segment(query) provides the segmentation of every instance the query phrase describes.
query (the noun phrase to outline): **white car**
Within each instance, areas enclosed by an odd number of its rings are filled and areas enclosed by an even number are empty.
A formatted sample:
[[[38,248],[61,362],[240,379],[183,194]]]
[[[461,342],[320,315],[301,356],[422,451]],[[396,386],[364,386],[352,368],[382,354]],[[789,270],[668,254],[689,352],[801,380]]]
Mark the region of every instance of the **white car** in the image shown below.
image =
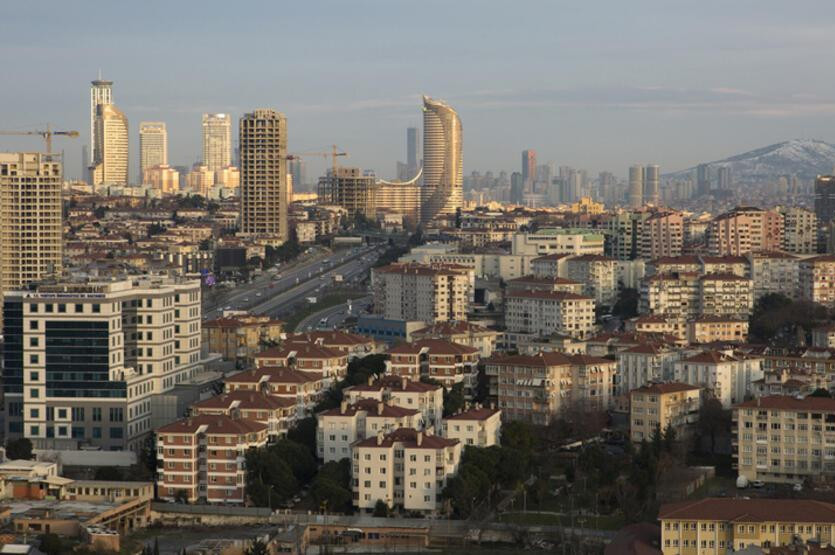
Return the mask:
[[[258,292],[256,293],[256,297],[261,297],[262,295],[262,293]]]
[[[761,488],[765,486],[765,482],[759,480],[755,480],[751,482],[751,486],[755,488]]]
[[[798,483],[800,482],[793,484],[793,491],[797,492],[801,492],[803,490],[803,486],[802,483]]]

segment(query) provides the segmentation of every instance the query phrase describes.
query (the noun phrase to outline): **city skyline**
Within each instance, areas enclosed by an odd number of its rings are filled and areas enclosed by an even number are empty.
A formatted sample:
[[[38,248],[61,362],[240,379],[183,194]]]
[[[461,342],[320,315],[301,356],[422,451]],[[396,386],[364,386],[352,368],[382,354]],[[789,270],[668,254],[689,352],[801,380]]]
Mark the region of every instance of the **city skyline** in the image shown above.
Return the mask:
[[[0,94],[6,126],[13,129],[34,128],[47,121],[63,128],[84,130],[86,86],[101,67],[103,79],[113,80],[117,103],[131,121],[165,121],[169,129],[171,165],[190,165],[200,159],[200,117],[203,112],[230,112],[234,119],[257,107],[271,107],[288,115],[289,151],[305,151],[336,143],[351,154],[351,163],[388,177],[403,153],[403,129],[420,122],[419,100],[422,93],[448,101],[469,124],[465,171],[515,169],[521,149],[536,149],[541,160],[598,170],[608,169],[622,176],[632,161],[656,162],[669,172],[756,147],[798,137],[835,140],[827,121],[835,108],[827,99],[835,95],[835,81],[820,71],[835,39],[824,22],[835,7],[818,1],[806,13],[776,2],[690,7],[640,1],[640,6],[609,5],[604,19],[597,7],[542,4],[529,32],[516,35],[512,7],[494,3],[475,11],[471,3],[442,4],[448,21],[417,45],[400,37],[420,34],[422,15],[434,7],[366,2],[359,10],[328,2],[286,10],[266,5],[254,32],[278,18],[287,23],[285,34],[257,33],[259,49],[249,49],[244,61],[236,27],[243,15],[206,6],[206,28],[175,30],[173,25],[193,8],[152,2],[145,9],[125,8],[120,18],[131,23],[111,49],[94,46],[115,37],[103,23],[118,8],[105,5],[84,15],[58,3],[15,7],[1,25],[10,74],[18,74]],[[315,21],[329,39],[299,53],[292,46],[305,25]],[[359,20],[356,13],[370,14],[375,38],[351,44],[341,40]],[[67,155],[67,175],[80,175],[81,140],[61,144]],[[23,29],[36,21],[60,47],[44,45]],[[3,138],[1,150],[36,150],[37,141]],[[272,64],[266,73],[253,70],[276,51],[290,52],[285,64]],[[319,175],[325,164],[315,160],[309,175]],[[131,135],[131,160],[138,151],[138,136]],[[507,38],[498,45],[484,39],[497,33]],[[350,86],[327,86],[335,78]],[[162,55],[168,64],[147,63]],[[209,40],[221,31],[229,40]],[[37,71],[38,82],[46,85],[30,89]],[[548,31],[559,20],[561,33]],[[653,9],[653,19],[641,17]]]

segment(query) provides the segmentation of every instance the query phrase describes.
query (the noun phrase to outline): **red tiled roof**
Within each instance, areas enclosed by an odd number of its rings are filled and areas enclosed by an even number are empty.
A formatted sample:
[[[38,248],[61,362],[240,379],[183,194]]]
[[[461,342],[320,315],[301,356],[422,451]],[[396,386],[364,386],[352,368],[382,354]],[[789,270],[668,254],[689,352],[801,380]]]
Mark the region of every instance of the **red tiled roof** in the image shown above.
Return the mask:
[[[295,405],[295,401],[291,399],[283,398],[256,391],[246,390],[236,390],[229,392],[223,393],[193,404],[192,407],[199,409],[228,409],[234,402],[238,402],[238,408],[245,410],[259,409],[270,410],[274,410],[278,408],[286,408]]]
[[[735,361],[736,359],[723,353],[716,351],[704,351],[687,358],[682,362],[699,363],[716,364]]]
[[[367,414],[366,418],[373,418],[377,417],[384,418],[397,418],[419,414],[420,411],[388,404],[372,399],[361,399],[356,402],[348,406],[344,412],[341,407],[336,407],[320,413],[320,415],[327,416],[353,416],[364,410]]]
[[[486,420],[501,412],[497,409],[485,408],[473,408],[460,413],[445,417],[445,420],[472,420],[481,421]]]
[[[824,397],[815,397],[809,396],[799,399],[793,396],[782,396],[777,395],[762,397],[758,399],[743,402],[735,406],[741,408],[755,408],[798,411],[816,411],[835,412],[835,399]]]
[[[540,367],[555,366],[565,366],[570,365],[572,361],[569,356],[559,352],[540,352],[534,355],[516,354],[518,355],[495,355],[486,361],[487,364],[494,364],[524,366]]]
[[[510,298],[533,298],[557,300],[593,300],[593,297],[568,292],[550,291],[511,290],[506,294]]]
[[[416,331],[412,333],[413,336],[418,335],[443,335],[441,336],[469,333],[482,333],[492,331],[487,328],[466,321],[456,320],[437,322],[431,325]]]
[[[670,382],[668,383],[654,383],[648,384],[630,391],[630,393],[645,393],[664,394],[685,391],[699,390],[699,387],[677,382]]]
[[[369,344],[375,342],[372,338],[362,335],[346,332],[339,330],[325,330],[321,331],[314,331],[299,333],[288,335],[285,341],[291,343],[320,343],[325,346],[329,345],[352,346]]]
[[[224,380],[228,383],[257,383],[263,380],[269,383],[306,383],[318,381],[322,379],[322,372],[302,371],[287,367],[263,367],[256,369],[246,370],[233,375]]]
[[[714,273],[712,274],[707,274],[700,277],[700,280],[705,281],[750,281],[750,279],[733,274],[727,273]]]
[[[473,354],[479,352],[478,349],[442,339],[430,338],[416,340],[410,343],[400,343],[389,350],[389,354],[418,354],[426,349],[429,355],[444,355],[467,354]]]
[[[235,418],[224,415],[198,415],[176,421],[161,427],[157,429],[157,433],[184,434],[192,434],[198,431],[202,426],[206,426],[206,433],[211,434],[240,435],[267,430],[267,425],[252,420]]]
[[[659,512],[659,520],[679,519],[684,520],[710,520],[730,522],[778,522],[835,523],[835,505],[810,499],[753,499],[731,498],[707,498],[698,500],[661,505]]]
[[[377,437],[371,437],[354,444],[358,447],[390,447],[395,443],[402,443],[405,448],[441,449],[447,447],[453,446],[459,442],[458,440],[445,438],[438,436],[422,433],[422,438],[421,445],[417,444],[418,431],[411,428],[401,428],[385,436],[379,445]]]

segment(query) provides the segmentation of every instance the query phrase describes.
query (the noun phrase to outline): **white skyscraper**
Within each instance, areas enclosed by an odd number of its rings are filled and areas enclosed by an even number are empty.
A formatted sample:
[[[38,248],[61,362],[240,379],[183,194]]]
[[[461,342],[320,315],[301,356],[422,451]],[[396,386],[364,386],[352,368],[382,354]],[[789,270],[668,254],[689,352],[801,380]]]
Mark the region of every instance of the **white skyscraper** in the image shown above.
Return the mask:
[[[139,176],[143,183],[147,183],[146,172],[149,168],[168,164],[167,147],[167,132],[165,122],[140,122],[139,127],[140,151],[140,168]]]
[[[463,203],[463,190],[462,127],[459,117],[453,108],[444,102],[423,96],[423,117],[424,128],[423,147],[423,198],[422,221],[427,222],[441,215],[455,214]]]
[[[644,203],[658,206],[660,198],[659,194],[660,182],[660,166],[656,165],[647,165],[644,170],[643,199]]]
[[[97,145],[101,141],[97,141],[96,132],[96,125],[97,107],[100,105],[107,105],[112,104],[113,100],[112,95],[112,81],[102,80],[100,74],[98,79],[91,82],[90,99],[90,143],[89,152],[90,160],[94,161],[100,158],[100,154],[97,150]]]
[[[644,166],[634,165],[629,168],[629,178],[628,201],[630,207],[634,208],[638,208],[642,207],[643,197]]]
[[[228,166],[232,165],[231,151],[232,147],[231,138],[231,115],[222,113],[208,114],[202,116],[202,130],[203,146],[202,151],[203,163],[211,171],[217,172]]]

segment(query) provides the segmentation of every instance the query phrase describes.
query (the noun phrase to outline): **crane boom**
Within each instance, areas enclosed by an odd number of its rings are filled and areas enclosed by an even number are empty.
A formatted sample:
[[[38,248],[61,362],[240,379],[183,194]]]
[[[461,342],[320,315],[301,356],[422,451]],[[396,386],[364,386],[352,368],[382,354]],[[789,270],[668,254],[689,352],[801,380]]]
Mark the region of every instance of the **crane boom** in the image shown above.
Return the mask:
[[[0,130],[0,135],[9,136],[15,136],[38,135],[44,138],[47,154],[52,154],[52,137],[55,135],[65,136],[69,138],[75,138],[79,136],[79,132],[74,130],[64,131],[53,131],[48,123],[46,130],[24,131],[4,131]]]

